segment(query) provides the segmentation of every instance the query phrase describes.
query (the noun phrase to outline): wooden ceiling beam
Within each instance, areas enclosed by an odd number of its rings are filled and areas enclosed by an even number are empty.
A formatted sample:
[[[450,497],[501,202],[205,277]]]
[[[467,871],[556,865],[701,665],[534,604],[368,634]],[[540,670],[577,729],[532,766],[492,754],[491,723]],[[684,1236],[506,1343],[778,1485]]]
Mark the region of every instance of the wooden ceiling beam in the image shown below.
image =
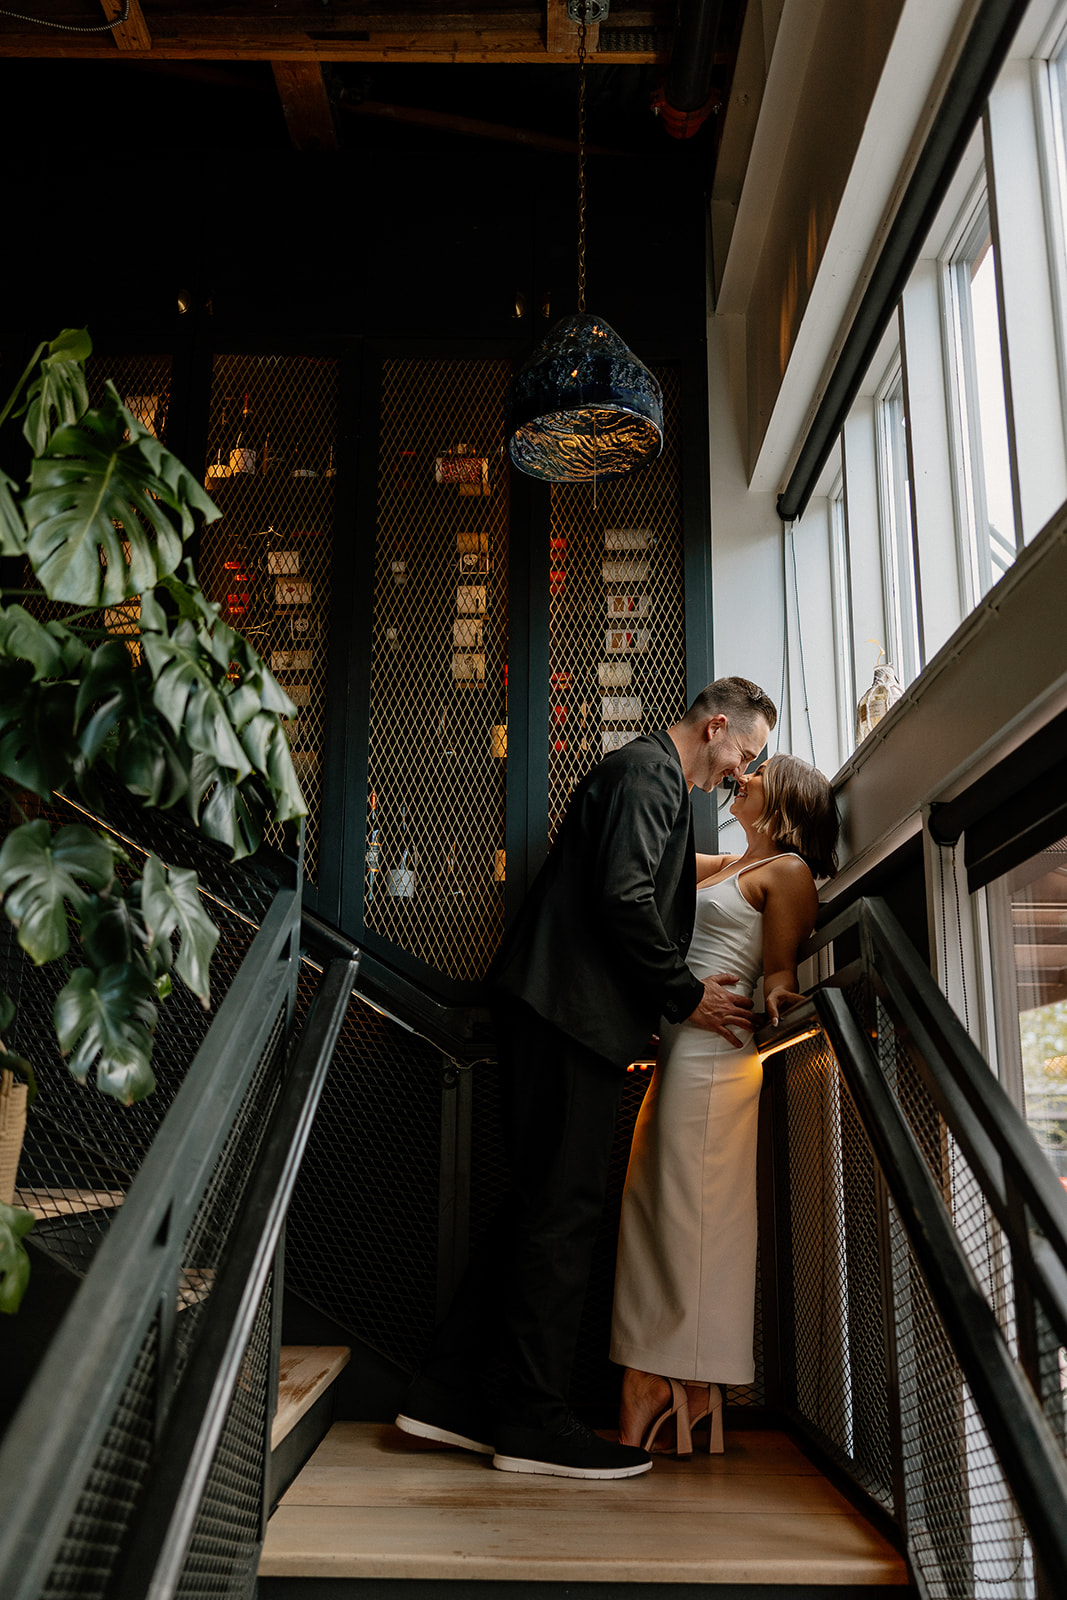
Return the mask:
[[[337,149],[337,135],[321,64],[316,61],[273,61],[272,66],[275,81],[293,147],[299,151],[323,151]]]
[[[558,59],[577,58],[581,32],[580,25],[569,18],[567,0],[546,0],[546,44],[549,55]],[[586,26],[585,45],[587,55],[591,56],[596,53],[599,39],[599,24],[591,24]]]
[[[489,45],[483,37],[469,35],[430,45],[420,40],[362,42],[262,39],[237,41],[224,39],[154,39],[151,48],[128,52],[143,59],[230,61],[316,61],[326,63],[366,63],[387,62],[417,64],[576,64],[577,52],[549,54],[543,42],[498,39]],[[22,35],[0,31],[0,58],[114,59],[115,47],[40,40],[40,35]],[[591,61],[621,65],[651,65],[668,62],[670,51],[665,47],[613,53],[589,51]]]
[[[152,38],[141,8],[140,0],[128,0],[129,7],[126,21],[110,31],[114,46],[123,51],[150,51],[152,47]],[[124,0],[99,0],[106,20],[111,21],[121,16],[124,8]]]
[[[579,28],[567,16],[566,0],[539,0],[468,11],[398,5],[396,9],[345,3],[326,9],[316,0],[252,0],[246,4],[197,5],[194,0],[151,0],[149,32],[141,0],[130,0],[130,20],[112,36],[36,29],[12,18],[0,17],[0,56],[98,59],[112,56],[116,45],[126,53],[160,59],[361,62],[558,64],[577,60]],[[673,0],[616,0],[606,38],[643,47],[610,53],[598,50],[600,29],[594,25],[587,30],[587,54],[622,64],[651,64],[667,60],[673,22]],[[63,15],[53,18],[75,27],[85,24],[89,13],[74,0],[68,0]],[[121,0],[95,0],[110,18],[120,14]]]

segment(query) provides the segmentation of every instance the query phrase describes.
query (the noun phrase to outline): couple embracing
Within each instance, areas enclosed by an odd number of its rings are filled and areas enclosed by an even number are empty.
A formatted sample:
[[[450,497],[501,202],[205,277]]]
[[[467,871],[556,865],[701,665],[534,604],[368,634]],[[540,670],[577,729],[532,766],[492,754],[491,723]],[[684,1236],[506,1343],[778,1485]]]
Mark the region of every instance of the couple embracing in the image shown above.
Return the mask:
[[[708,686],[673,727],[642,736],[602,760],[577,787],[554,844],[495,960],[492,977],[511,1188],[407,1394],[396,1424],[409,1433],[489,1455],[501,1470],[596,1479],[628,1478],[649,1470],[655,1445],[689,1453],[695,1423],[707,1420],[710,1449],[722,1449],[721,1385],[752,1382],[756,1249],[756,1129],[762,1067],[752,1043],[752,990],[762,975],[769,1020],[797,1000],[797,948],[815,924],[817,878],[834,872],[837,814],[829,783],[805,762],[779,754],[749,773],[776,722],[776,707],[746,678],[723,678]],[[567,1396],[626,1067],[643,1054],[654,1031],[661,1037],[656,1069],[637,1122],[623,1199],[610,1356],[624,1368],[618,1442],[593,1433],[568,1407]],[[725,778],[737,784],[732,809],[747,841],[740,857],[696,854],[689,796],[693,785],[710,792]]]

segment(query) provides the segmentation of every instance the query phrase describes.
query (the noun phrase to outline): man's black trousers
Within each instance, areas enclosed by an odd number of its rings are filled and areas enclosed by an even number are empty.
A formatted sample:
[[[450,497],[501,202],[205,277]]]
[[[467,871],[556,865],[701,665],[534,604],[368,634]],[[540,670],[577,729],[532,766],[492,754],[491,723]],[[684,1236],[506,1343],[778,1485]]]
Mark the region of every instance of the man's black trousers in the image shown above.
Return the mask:
[[[421,1370],[424,1376],[453,1390],[485,1393],[488,1380],[498,1421],[517,1426],[554,1428],[564,1420],[582,1310],[603,1203],[624,1076],[621,1070],[550,1024],[520,1001],[501,1006],[495,1014],[501,1071],[503,1124],[511,1175],[511,1189],[489,1231],[472,1258],[451,1309],[436,1334]]]

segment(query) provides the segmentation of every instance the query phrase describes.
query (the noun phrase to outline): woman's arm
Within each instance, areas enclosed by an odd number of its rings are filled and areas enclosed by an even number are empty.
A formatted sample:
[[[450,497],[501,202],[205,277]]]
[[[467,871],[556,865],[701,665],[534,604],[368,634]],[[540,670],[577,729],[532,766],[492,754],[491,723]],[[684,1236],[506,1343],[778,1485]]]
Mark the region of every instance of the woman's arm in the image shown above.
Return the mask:
[[[768,878],[763,916],[764,974],[764,1003],[769,1020],[777,1026],[780,1013],[804,998],[797,991],[797,953],[800,943],[813,931],[818,905],[818,898],[811,872],[799,858],[792,857],[776,863]]]
[[[716,855],[708,855],[696,852],[696,879],[698,884],[711,877],[717,875],[731,858],[728,854]]]

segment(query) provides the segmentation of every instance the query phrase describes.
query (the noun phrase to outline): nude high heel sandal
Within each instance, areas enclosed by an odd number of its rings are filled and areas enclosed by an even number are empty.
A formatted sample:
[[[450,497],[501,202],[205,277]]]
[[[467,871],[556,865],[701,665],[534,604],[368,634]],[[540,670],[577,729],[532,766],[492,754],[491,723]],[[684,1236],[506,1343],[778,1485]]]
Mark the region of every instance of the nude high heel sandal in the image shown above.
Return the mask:
[[[661,1427],[672,1417],[676,1418],[677,1440],[677,1452],[680,1456],[692,1454],[692,1448],[689,1411],[685,1388],[675,1379],[667,1378],[671,1392],[671,1404],[652,1423],[643,1443],[643,1450],[651,1452],[655,1439]]]
[[[709,1418],[709,1428],[708,1451],[714,1454],[724,1453],[723,1414],[723,1392],[717,1384],[710,1383],[694,1387],[706,1388],[706,1398],[701,1402],[696,1403],[703,1409],[689,1410],[688,1427],[690,1434],[704,1418]]]

